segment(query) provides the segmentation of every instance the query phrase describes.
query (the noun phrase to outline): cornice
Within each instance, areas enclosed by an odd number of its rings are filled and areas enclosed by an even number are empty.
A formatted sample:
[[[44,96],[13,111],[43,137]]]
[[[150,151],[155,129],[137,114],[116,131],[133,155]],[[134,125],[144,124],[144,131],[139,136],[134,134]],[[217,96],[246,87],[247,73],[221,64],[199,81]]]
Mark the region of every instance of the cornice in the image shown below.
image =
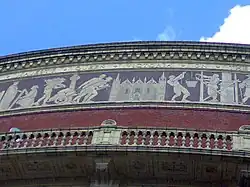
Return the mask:
[[[34,155],[38,154],[47,153],[47,154],[52,153],[74,152],[108,152],[121,152],[121,153],[125,152],[129,152],[137,154],[140,152],[147,153],[157,152],[158,153],[178,153],[203,155],[218,156],[218,155],[222,156],[226,156],[236,158],[250,158],[250,153],[245,151],[240,151],[236,150],[232,151],[222,150],[212,150],[214,149],[205,150],[188,148],[168,147],[163,147],[141,146],[102,146],[77,146],[72,146],[50,147],[25,148],[21,149],[1,150],[1,154],[0,155],[3,156],[7,155],[9,156],[13,155],[30,154]]]
[[[250,45],[231,44],[211,43],[189,42],[129,42],[125,43],[98,44],[51,49],[5,56],[0,57],[0,73],[13,71],[55,66],[71,64],[89,64],[108,63],[134,61],[144,61],[146,60],[155,62],[161,60],[168,61],[166,60],[183,61],[196,61],[218,63],[236,65],[247,65],[250,60]]]

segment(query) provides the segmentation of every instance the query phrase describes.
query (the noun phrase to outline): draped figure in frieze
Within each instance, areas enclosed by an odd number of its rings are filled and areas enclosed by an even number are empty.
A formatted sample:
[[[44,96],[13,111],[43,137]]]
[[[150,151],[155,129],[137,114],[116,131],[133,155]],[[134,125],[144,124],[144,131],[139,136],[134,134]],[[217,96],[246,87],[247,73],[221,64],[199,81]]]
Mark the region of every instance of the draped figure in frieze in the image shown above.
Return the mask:
[[[250,97],[250,73],[249,75],[245,75],[248,77],[239,84],[240,92],[242,99],[242,103],[245,104],[248,100]]]
[[[35,105],[39,105],[41,104],[39,103],[43,101],[42,105],[46,105],[49,101],[51,97],[52,93],[53,90],[56,89],[65,88],[66,86],[67,85],[63,84],[65,80],[65,78],[52,78],[54,79],[49,79],[45,80],[44,95],[39,99],[38,100],[35,104]]]
[[[0,110],[6,110],[11,108],[12,103],[17,95],[17,94],[21,92],[22,91],[18,90],[18,86],[19,82],[17,81],[15,82],[11,85],[10,85],[6,91],[1,92],[2,97],[0,103]]]
[[[102,74],[98,77],[96,77],[89,80],[85,82],[81,85],[79,86],[77,90],[81,90],[77,93],[77,96],[72,100],[76,103],[79,103],[91,101],[92,99],[98,95],[98,91],[106,88],[110,86],[108,83],[114,78],[110,77],[106,77],[108,76],[104,74]]]
[[[38,85],[34,85],[32,86],[30,91],[28,91],[25,89],[22,91],[16,99],[16,102],[12,102],[15,104],[20,105],[21,108],[27,108],[33,106],[35,102],[35,98],[36,98],[38,91],[38,87],[39,89]]]
[[[181,85],[179,81],[185,77],[186,72],[184,72],[177,76],[173,75],[171,75],[169,76],[169,80],[166,82],[173,87],[174,95],[171,100],[174,101],[176,100],[176,98],[181,96],[182,93],[183,95],[183,96],[181,100],[182,101],[189,101],[186,99],[190,96],[190,92],[182,85]]]

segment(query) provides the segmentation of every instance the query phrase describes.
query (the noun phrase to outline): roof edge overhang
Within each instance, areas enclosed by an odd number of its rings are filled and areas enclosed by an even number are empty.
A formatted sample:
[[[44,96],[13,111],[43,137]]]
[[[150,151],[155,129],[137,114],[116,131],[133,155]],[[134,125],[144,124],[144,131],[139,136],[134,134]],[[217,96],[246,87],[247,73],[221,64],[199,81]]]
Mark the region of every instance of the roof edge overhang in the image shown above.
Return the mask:
[[[30,57],[44,56],[51,55],[70,53],[79,52],[87,52],[94,51],[98,52],[105,50],[105,51],[110,50],[118,50],[149,49],[156,49],[160,50],[169,49],[173,49],[186,50],[184,49],[195,50],[205,51],[207,50],[219,52],[233,52],[237,53],[241,52],[245,53],[246,52],[250,53],[250,44],[223,43],[207,42],[185,41],[137,41],[135,42],[119,42],[107,43],[91,44],[71,46],[66,47],[54,48],[24,52],[13,54],[8,55],[0,56],[0,62],[25,58]]]

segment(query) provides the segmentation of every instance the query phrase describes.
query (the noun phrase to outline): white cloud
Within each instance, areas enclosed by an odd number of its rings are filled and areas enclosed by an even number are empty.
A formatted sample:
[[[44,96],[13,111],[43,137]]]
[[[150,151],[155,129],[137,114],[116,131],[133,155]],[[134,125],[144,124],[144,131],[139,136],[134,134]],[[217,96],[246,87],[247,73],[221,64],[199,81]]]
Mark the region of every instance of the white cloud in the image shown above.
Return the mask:
[[[242,6],[238,5],[236,6],[230,10],[230,13],[228,17],[224,19],[224,23],[220,26],[219,31],[218,31],[211,37],[202,37],[199,41],[214,42],[234,43],[249,44],[250,44],[250,5]]]
[[[158,34],[157,39],[157,40],[164,41],[168,41],[175,40],[176,38],[176,34],[173,28],[174,27],[168,26],[167,26],[162,33]]]

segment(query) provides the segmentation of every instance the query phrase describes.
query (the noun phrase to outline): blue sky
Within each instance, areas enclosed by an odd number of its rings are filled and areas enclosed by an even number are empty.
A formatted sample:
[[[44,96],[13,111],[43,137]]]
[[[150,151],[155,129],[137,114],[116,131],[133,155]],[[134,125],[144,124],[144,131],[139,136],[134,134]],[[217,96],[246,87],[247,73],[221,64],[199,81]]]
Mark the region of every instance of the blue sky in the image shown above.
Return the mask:
[[[250,4],[250,0],[0,0],[0,55],[4,55],[34,50],[93,43],[144,40],[190,40],[198,41],[203,37],[213,37],[216,33],[220,31],[220,27],[224,24],[226,18],[230,17],[230,12],[236,5],[240,5],[239,12],[235,11],[238,15],[243,14],[242,7]],[[247,15],[240,15],[246,20],[240,25],[250,25],[250,9],[245,9],[245,13],[249,15],[249,19],[245,19]],[[231,28],[238,28],[237,25],[231,25]],[[236,32],[231,29],[232,35],[236,35]],[[237,36],[227,36],[228,39]],[[237,20],[233,22],[240,23]],[[247,30],[243,28],[239,30]],[[227,42],[235,42],[233,40]],[[238,39],[237,41],[242,42]]]

